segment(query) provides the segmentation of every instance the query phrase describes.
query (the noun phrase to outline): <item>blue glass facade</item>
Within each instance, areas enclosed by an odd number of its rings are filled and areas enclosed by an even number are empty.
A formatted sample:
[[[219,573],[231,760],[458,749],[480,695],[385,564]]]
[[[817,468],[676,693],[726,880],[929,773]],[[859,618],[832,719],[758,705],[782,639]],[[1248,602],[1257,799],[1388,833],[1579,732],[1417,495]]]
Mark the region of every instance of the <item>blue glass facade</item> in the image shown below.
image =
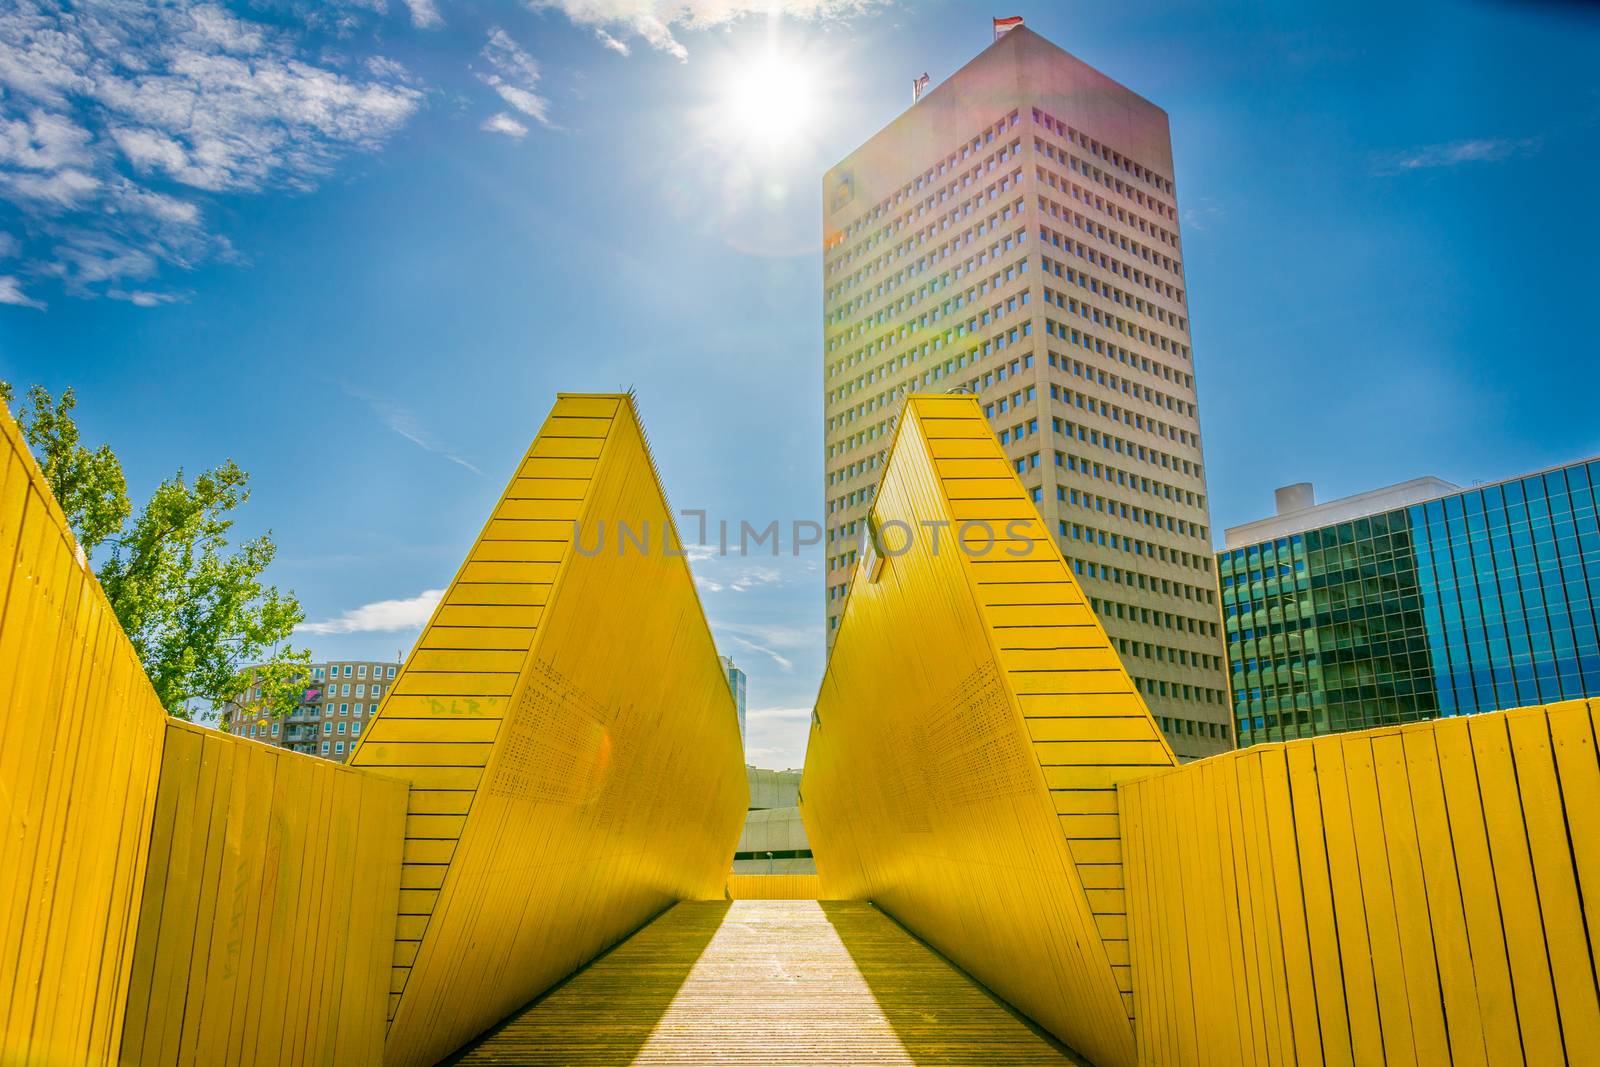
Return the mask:
[[[1219,577],[1239,745],[1600,695],[1600,645],[1596,595],[1600,590],[1600,527],[1597,523],[1600,459],[1483,487],[1219,554]]]

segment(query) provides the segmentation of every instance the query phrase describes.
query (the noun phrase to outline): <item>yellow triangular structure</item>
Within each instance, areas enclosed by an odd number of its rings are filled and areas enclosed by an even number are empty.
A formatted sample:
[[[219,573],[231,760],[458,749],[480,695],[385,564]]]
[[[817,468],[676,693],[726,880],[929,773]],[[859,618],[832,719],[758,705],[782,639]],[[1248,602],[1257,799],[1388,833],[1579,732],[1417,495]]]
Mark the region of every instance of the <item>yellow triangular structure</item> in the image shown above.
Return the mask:
[[[731,697],[634,410],[627,395],[562,395],[358,746],[350,763],[412,783],[385,1063],[430,1065],[522,1005],[677,899],[721,896],[747,802],[742,750]],[[620,543],[619,522],[632,536]]]
[[[973,398],[943,395],[908,399],[870,515],[878,536],[857,571],[815,711],[802,787],[802,810],[827,895],[871,899],[1073,1048],[1106,1066],[1133,1063],[1131,981],[1115,786],[1176,761]]]

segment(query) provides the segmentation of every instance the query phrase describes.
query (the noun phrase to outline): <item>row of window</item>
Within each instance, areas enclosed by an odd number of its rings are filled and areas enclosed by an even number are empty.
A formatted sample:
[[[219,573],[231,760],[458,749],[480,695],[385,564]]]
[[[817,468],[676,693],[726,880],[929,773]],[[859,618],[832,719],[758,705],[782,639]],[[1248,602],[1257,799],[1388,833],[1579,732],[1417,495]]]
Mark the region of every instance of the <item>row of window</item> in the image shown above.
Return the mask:
[[[1134,523],[1204,540],[1208,535],[1208,527],[1134,505],[1130,507],[1126,502],[1109,499],[1089,492],[1067,487],[1064,495],[1058,494],[1059,501]]]
[[[1169,196],[1174,195],[1174,189],[1171,181],[1102,144],[1040,109],[1032,108],[1032,118],[1036,124],[1071,143],[1080,146],[1096,157],[1153,186]],[[1122,192],[1120,183],[1110,177],[1096,175],[1096,179]],[[1167,206],[1168,217],[1176,221],[1176,208]]]
[[[1177,504],[1203,509],[1205,505],[1204,496],[1182,488],[1151,479],[1082,457],[1058,451],[1055,455],[1055,466],[1064,469]],[[1057,499],[1063,501],[1062,487],[1058,486]],[[1078,429],[1081,441],[1084,429],[1081,425]],[[1072,424],[1066,424],[1070,436]]]
[[[1096,325],[1105,326],[1153,347],[1189,358],[1189,350],[1187,346],[1160,333],[1127,321],[1099,307],[1087,300],[1080,300],[1046,287],[1044,293],[1044,301]],[[1080,272],[1070,269],[1068,281],[1084,284],[1092,292],[1098,288],[1098,281]],[[1192,381],[1182,383],[1192,388]]]
[[[354,691],[352,695],[352,683],[331,684],[326,687],[326,692],[320,695],[324,698],[329,698],[337,696],[367,696],[367,684],[354,682]],[[371,693],[374,697],[381,695],[383,688],[381,683],[373,682],[371,686]],[[317,689],[308,690],[308,699],[317,700]]]
[[[934,340],[932,344],[924,343],[920,351],[914,346],[845,382],[829,389],[825,401],[830,404],[861,390],[936,349],[1018,310],[1031,300],[1030,292],[1023,288],[992,305],[982,313]],[[1028,273],[1025,260],[996,273],[943,305],[943,314],[951,314],[965,304],[984,297]],[[826,377],[830,380],[875,353],[870,347],[837,362],[828,368]],[[937,308],[917,322],[899,325],[891,334],[905,335],[911,329],[929,325],[941,318],[941,308]]]
[[[329,678],[340,677],[349,678],[353,676],[357,678],[366,678],[368,674],[368,664],[332,664],[325,669],[320,666],[312,668],[312,678],[319,680]],[[393,679],[396,675],[396,666],[373,665],[371,669],[373,678],[384,676],[385,670],[387,677]]]
[[[1041,225],[1038,231],[1041,243],[1077,257],[1135,284],[1139,284],[1181,306],[1185,304],[1185,293],[1183,289],[1121,262],[1116,258],[1087,247],[1070,236],[1064,235],[1049,227]],[[1117,248],[1116,235],[1093,221],[1070,212],[1062,212],[1061,221],[1075,225],[1092,238],[1096,238]]]
[[[269,725],[261,724],[252,724],[240,732],[241,736],[263,739],[279,737],[281,723],[275,722]],[[361,722],[352,720],[348,722],[339,722],[335,731],[335,723],[331,721],[323,721],[323,733],[327,735],[338,734],[356,736],[361,732]],[[315,731],[315,725],[311,723],[310,729]]]
[[[1160,610],[1125,604],[1100,598],[1091,598],[1091,603],[1095,611],[1108,619],[1116,619],[1214,639],[1219,635],[1216,622]],[[1080,576],[1084,575],[1083,560],[1068,560],[1069,563]]]
[[[1044,257],[1042,262],[1046,275],[1051,274],[1098,296],[1108,297],[1116,304],[1149,317],[1164,326],[1170,326],[1187,335],[1187,320],[1185,316],[1170,311],[1158,304],[1072,267]],[[1132,324],[1128,324],[1129,332],[1137,327]]]
[[[866,211],[852,223],[839,231],[828,251],[852,237],[863,235],[888,212],[910,202],[918,194],[931,189],[938,180],[956,173],[960,163],[981,152],[982,146],[992,144],[997,136],[1003,136],[1006,130],[1019,125],[1020,115],[1014,111],[982,131],[958,150],[926,168],[923,175],[908,183]],[[875,229],[866,239],[841,253],[825,260],[825,276],[833,273],[875,241],[882,241],[891,231],[889,225]],[[946,186],[941,192],[949,194],[951,186]],[[987,159],[981,166],[987,167]]]
[[[1136,687],[1147,699],[1156,697],[1198,703],[1227,704],[1226,695],[1223,691],[1207,687],[1156,679],[1150,679],[1133,676],[1132,679]]]
[[[1199,447],[1198,435],[1184,428],[1171,426],[1162,420],[1151,418],[1097,398],[1073,393],[1069,390],[1059,390],[1052,398],[1101,415],[1113,421],[1189,446]],[[1081,345],[1087,350],[1100,351],[1098,340],[1047,319],[1046,333]],[[1058,361],[1052,365],[1061,366],[1068,362],[1067,357],[1051,354]]]
[[[1164,733],[1170,736],[1204,737],[1221,740],[1228,740],[1227,725],[1214,722],[1207,722],[1176,718],[1167,716],[1156,716]]]
[[[960,276],[956,269],[942,271],[914,290],[888,304],[878,306],[858,323],[842,333],[828,337],[827,350],[838,348],[838,342],[865,334],[867,326],[882,323],[913,308],[919,303],[948,289]],[[825,312],[824,327],[842,323],[851,315],[896,292],[909,279],[914,281],[922,272],[913,267],[899,271],[879,282],[874,291],[863,293]],[[978,223],[964,238],[970,240],[992,231],[1022,212],[1024,201],[1018,199]],[[946,315],[983,294],[980,286],[976,291],[972,288],[945,301],[942,309]]]
[[[1020,325],[999,331],[967,351],[949,358],[945,363],[946,372],[951,373],[1031,336],[1031,321],[1024,321]],[[832,432],[878,408],[907,391],[904,383],[880,392],[828,417],[825,422],[826,431]],[[841,388],[841,395],[848,395],[887,376],[896,366],[896,361],[892,359],[880,367]],[[967,333],[967,323],[961,323],[952,331],[946,331],[944,341],[953,341]],[[914,364],[922,353],[912,348],[899,357],[899,365]],[[1026,260],[1007,270],[1007,276],[1026,273]],[[942,346],[935,338],[934,350]]]
[[[1215,592],[1211,590],[1111,565],[1078,559],[1070,561],[1079,576],[1127,586],[1139,590],[1210,605],[1215,603]]]
[[[827,375],[830,379],[845,370],[881,353],[935,324],[941,313],[936,310],[894,325],[882,334],[834,365]],[[1026,243],[1027,230],[1019,230],[961,265],[962,274],[969,274],[979,267],[999,260],[1001,256]],[[961,322],[929,336],[922,347],[931,351],[956,342],[969,332],[976,332],[976,322]],[[841,396],[859,390],[894,368],[897,359],[891,355],[882,365],[858,376],[855,381],[842,386]],[[993,286],[1018,279],[1029,270],[1025,259],[1011,265],[991,280]],[[901,362],[916,355],[916,345],[914,341],[912,348],[899,357]]]
[[[337,705],[337,713],[334,703],[330,702],[319,707],[313,706],[306,710],[314,715],[319,709],[322,715],[327,716],[352,714],[358,717],[363,714],[365,708],[375,715],[379,706],[376,702],[365,705],[359,702],[352,704],[342,702]]]
[[[1014,166],[1003,177],[981,189],[926,225],[910,238],[859,267],[822,294],[824,306],[844,296],[863,282],[870,282],[888,263],[900,259],[916,246],[927,242],[972,214],[1007,190],[1015,189],[1022,180],[1022,166]],[[1016,153],[1020,146],[1011,146],[975,168],[938,195],[938,203],[944,203],[987,173],[994,173],[995,168]],[[884,227],[858,246],[862,254],[875,248],[912,223],[912,213],[918,219],[933,209],[934,198],[930,197],[925,205]],[[886,283],[879,282],[874,296],[884,296]],[[862,298],[854,298],[845,303],[859,302]],[[926,257],[917,266],[926,267]]]
[[[858,271],[858,277],[868,280],[892,263],[907,258],[954,223],[957,217],[963,218],[980,204],[994,201],[1017,190],[1022,180],[1022,170],[1018,166],[993,183],[974,194],[973,203],[963,205],[940,221],[920,230],[881,253]],[[952,255],[975,239],[973,232],[969,230],[924,251],[919,257],[916,266],[920,271]],[[864,247],[870,250],[891,233],[886,227],[883,235],[868,240]],[[1025,207],[1025,202],[1018,200],[1015,210],[1019,212]]]
[[[1139,227],[1140,231],[1176,250],[1180,247],[1179,234],[1161,225],[1150,222],[1134,211],[1130,211],[1104,200],[1097,194],[1079,187],[1068,179],[1062,179],[1060,188],[1070,186],[1074,197],[1108,214],[1123,224]],[[1086,178],[1091,178],[1089,171],[1097,170],[1079,159],[1076,155],[1065,149],[1059,149],[1043,138],[1035,137],[1034,144],[1036,153]],[[1150,199],[1147,204],[1141,192],[1136,203],[1166,219],[1169,206]],[[1152,262],[1161,263],[1166,269],[1174,270],[1170,259],[1155,252]]]
[[[1090,427],[1086,427],[1058,417],[1052,417],[1052,428],[1055,433],[1100,447],[1129,459],[1147,463],[1173,473],[1200,478],[1204,477],[1202,464]],[[1132,424],[1136,429],[1147,430],[1155,426],[1159,436],[1177,440],[1177,428],[1158,426],[1156,420],[1146,420],[1136,414],[1112,410],[1115,406],[1052,384],[1050,399],[1116,421]],[[1068,361],[1062,356],[1061,361],[1063,369]],[[1126,414],[1126,419],[1117,417]],[[1183,443],[1198,444],[1192,441]]]
[[[872,327],[890,321],[895,315],[902,315],[919,301],[927,298],[928,286],[888,304],[876,307],[872,312],[844,329],[826,336],[825,351],[832,351],[859,337],[865,336]],[[1021,215],[1025,205],[1019,198],[1014,203],[1006,205],[985,220],[955,236],[935,250],[924,261],[932,265],[963,248],[969,247]],[[1008,191],[1010,180],[1002,180],[995,193]],[[942,308],[947,316],[952,310],[951,302],[946,301]],[[919,269],[911,272],[913,277],[921,273]],[[935,308],[933,314],[936,319],[939,308]],[[908,272],[902,271],[896,276],[903,276]]]
[[[1112,342],[1106,342],[1104,353],[1109,358],[1113,358],[1124,365],[1185,386],[1193,391],[1194,385],[1192,377],[1180,370],[1175,369],[1157,359],[1153,359],[1125,349]],[[1045,275],[1073,281],[1082,288],[1086,276],[1060,261],[1041,254],[1040,265]],[[1187,360],[1189,354],[1186,347],[1180,354]],[[1083,246],[1077,245],[1077,255],[1083,255]],[[1102,282],[1099,288],[1103,294],[1108,287]],[[1070,253],[1074,250],[1069,247],[1063,250]],[[1092,250],[1089,255],[1092,262],[1093,256]],[[1186,320],[1183,329],[1186,334]]]
[[[1080,189],[1076,184],[1041,165],[1035,169],[1036,177],[1041,184],[1080,201],[1088,210],[1101,210],[1112,218],[1113,225],[1109,228],[1097,220],[1083,215],[1045,195],[1038,196],[1038,204],[1042,212],[1062,222],[1075,227],[1115,248],[1132,254],[1179,277],[1182,271],[1181,260],[1176,260],[1128,236],[1117,228],[1119,210]],[[1174,286],[1164,279],[1151,276],[1148,271],[1134,268],[1130,279],[1176,301],[1174,294],[1182,291],[1181,286]]]
[[[1063,522],[1059,533],[1064,541],[1082,542],[1103,547],[1108,547],[1129,554],[1164,563],[1176,565],[1208,573],[1212,570],[1212,559],[1209,553],[1194,553],[1091,527]]]
[[[1135,658],[1152,659],[1158,662],[1169,662],[1181,667],[1190,667],[1207,670],[1220,670],[1222,666],[1221,657],[1147,642],[1116,639],[1116,643],[1122,656]]]

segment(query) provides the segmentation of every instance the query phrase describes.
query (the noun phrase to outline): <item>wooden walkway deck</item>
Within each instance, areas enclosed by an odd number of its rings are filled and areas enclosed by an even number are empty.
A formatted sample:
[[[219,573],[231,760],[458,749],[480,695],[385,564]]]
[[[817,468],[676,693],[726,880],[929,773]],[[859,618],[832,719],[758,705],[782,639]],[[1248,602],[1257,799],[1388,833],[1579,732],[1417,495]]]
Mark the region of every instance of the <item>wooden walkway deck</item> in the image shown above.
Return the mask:
[[[737,1065],[1020,1065],[1081,1063],[1022,1022],[980,988],[870,905],[850,902],[746,900],[679,904],[636,935],[452,1061],[459,1064],[582,1065],[732,1064]]]

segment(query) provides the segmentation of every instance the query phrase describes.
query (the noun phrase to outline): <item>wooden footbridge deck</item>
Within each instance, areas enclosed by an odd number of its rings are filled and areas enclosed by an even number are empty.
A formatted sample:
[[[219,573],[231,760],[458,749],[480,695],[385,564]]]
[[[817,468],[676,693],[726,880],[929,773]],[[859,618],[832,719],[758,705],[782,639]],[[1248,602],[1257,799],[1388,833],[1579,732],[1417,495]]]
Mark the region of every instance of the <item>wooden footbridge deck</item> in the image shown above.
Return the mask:
[[[707,1064],[757,1065],[1061,1065],[1081,1062],[1020,1020],[973,982],[869,904],[778,900],[681,903],[451,1062],[468,1065]]]

